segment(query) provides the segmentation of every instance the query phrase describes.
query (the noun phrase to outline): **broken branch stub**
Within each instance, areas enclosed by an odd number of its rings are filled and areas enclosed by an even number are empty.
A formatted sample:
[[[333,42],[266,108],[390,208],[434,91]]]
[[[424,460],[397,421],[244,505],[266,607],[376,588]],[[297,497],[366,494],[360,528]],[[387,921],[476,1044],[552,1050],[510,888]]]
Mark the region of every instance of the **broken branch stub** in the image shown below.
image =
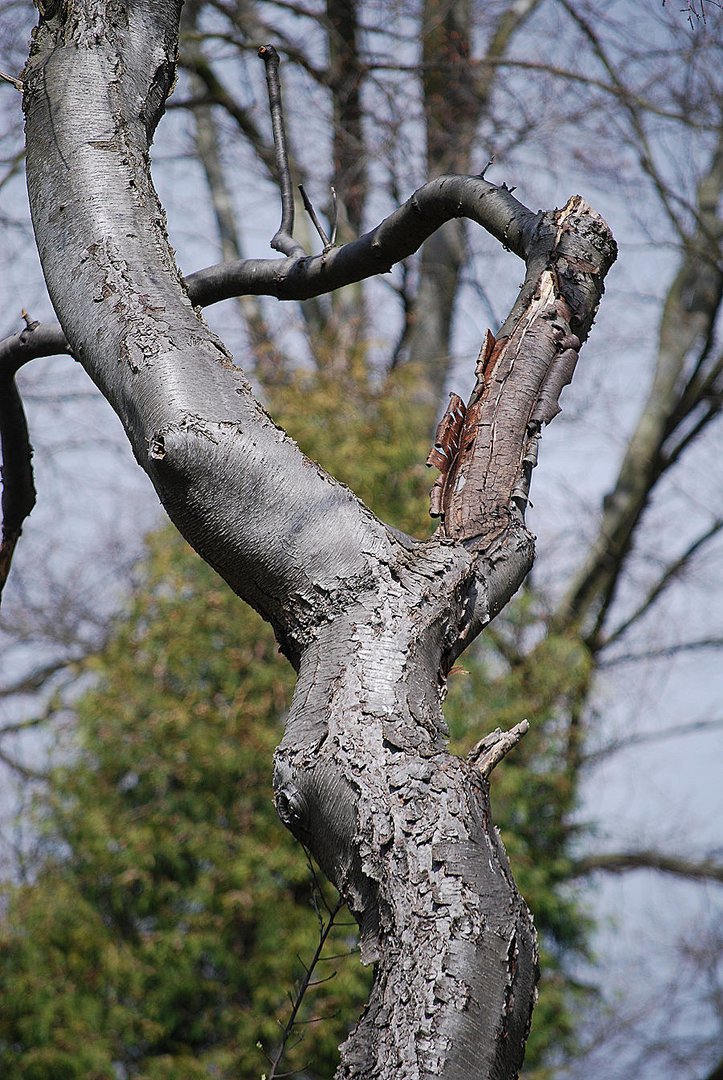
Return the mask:
[[[488,550],[507,528],[514,510],[513,497],[526,497],[530,469],[535,465],[540,428],[559,412],[559,396],[564,386],[571,381],[579,350],[589,331],[603,293],[603,280],[616,255],[616,245],[605,222],[582,198],[573,196],[562,210],[545,216],[527,256],[528,275],[511,314],[496,340],[488,330],[476,369],[476,381],[459,434],[459,448],[446,473],[440,503],[444,536],[460,541],[480,554]]]
[[[529,722],[525,719],[507,731],[502,731],[499,727],[479,741],[468,754],[468,760],[474,764],[485,779],[488,779],[494,769],[503,759],[521,740],[529,730]]]

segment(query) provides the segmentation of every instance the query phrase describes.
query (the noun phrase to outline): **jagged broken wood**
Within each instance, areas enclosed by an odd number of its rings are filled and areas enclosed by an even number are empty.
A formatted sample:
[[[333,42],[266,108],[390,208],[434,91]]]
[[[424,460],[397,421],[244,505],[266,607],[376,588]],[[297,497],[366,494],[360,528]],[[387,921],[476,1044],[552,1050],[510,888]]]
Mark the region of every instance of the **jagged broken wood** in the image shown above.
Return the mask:
[[[498,728],[486,736],[476,744],[468,754],[468,759],[475,764],[486,780],[493,770],[520,741],[529,730],[529,722],[525,719],[512,728],[504,732]]]
[[[450,755],[441,704],[450,664],[514,593],[532,564],[533,540],[524,524],[524,497],[541,423],[551,415],[562,380],[552,373],[573,339],[587,336],[615,250],[607,225],[578,197],[560,211],[537,215],[480,177],[445,177],[426,186],[368,236],[326,254],[212,268],[187,280],[195,304],[220,299],[244,280],[248,292],[305,296],[387,269],[451,216],[470,216],[526,260],[526,283],[479,370],[444,499],[444,522],[431,540],[417,542],[380,522],[353,494],[305,457],[256,402],[245,376],[204,323],[176,269],[148,169],[148,146],[173,80],[180,0],[139,0],[102,18],[99,0],[75,0],[41,23],[24,76],[30,204],[44,273],[68,346],[119,414],[136,456],[180,530],[235,591],[268,619],[299,676],[284,736],[276,755],[274,783],[279,814],[337,885],[359,922],[363,959],[376,964],[374,987],[364,1015],[342,1049],[338,1080],[513,1077],[521,1065],[534,997],[536,958],[533,927],[493,825],[485,769]]]

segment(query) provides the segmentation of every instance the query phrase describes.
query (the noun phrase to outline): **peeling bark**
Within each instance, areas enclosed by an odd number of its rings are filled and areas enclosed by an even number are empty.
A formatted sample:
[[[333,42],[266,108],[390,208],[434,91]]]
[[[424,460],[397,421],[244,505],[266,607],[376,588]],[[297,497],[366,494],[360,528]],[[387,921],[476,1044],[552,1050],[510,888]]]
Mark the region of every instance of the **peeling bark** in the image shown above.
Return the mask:
[[[66,0],[42,20],[25,73],[29,190],[33,220],[48,288],[70,348],[120,416],[137,458],[181,532],[235,590],[269,620],[300,677],[275,765],[275,791],[280,818],[307,845],[346,898],[360,925],[363,961],[376,963],[374,987],[364,1015],[344,1046],[337,1076],[346,1080],[510,1078],[520,1070],[534,997],[536,951],[531,917],[517,890],[491,817],[487,777],[497,752],[464,762],[448,754],[441,705],[450,663],[514,593],[531,565],[534,541],[524,526],[524,502],[540,426],[554,414],[559,393],[594,316],[615,247],[605,224],[578,197],[551,214],[532,215],[507,192],[474,177],[447,177],[425,187],[371,235],[317,260],[279,260],[289,277],[318,275],[322,285],[342,268],[359,279],[373,263],[383,270],[388,253],[418,243],[444,220],[467,212],[526,258],[526,282],[492,350],[486,350],[463,425],[442,527],[430,542],[414,542],[384,525],[344,487],[304,456],[255,401],[245,378],[193,306],[175,265],[148,169],[148,145],[173,78],[180,0]],[[236,264],[235,277],[253,281],[257,265]]]

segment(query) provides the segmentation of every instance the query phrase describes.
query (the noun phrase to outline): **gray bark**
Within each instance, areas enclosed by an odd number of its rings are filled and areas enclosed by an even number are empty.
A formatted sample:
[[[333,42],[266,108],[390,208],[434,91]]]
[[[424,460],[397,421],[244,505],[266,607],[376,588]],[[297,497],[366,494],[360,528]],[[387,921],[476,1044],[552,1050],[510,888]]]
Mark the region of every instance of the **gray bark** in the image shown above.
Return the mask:
[[[577,197],[555,213],[536,216],[484,181],[453,177],[429,186],[379,229],[410,230],[415,244],[450,213],[445,199],[473,189],[474,217],[520,253],[528,264],[525,285],[495,344],[482,353],[456,460],[444,490],[444,522],[431,542],[417,543],[384,526],[351,492],[302,455],[253,398],[247,380],[194,308],[175,265],[148,169],[148,145],[173,78],[180,0],[69,0],[46,7],[25,73],[29,192],[34,226],[48,288],[69,347],[119,414],[135,454],[182,533],[238,594],[268,618],[299,676],[285,735],[276,757],[275,788],[280,817],[308,845],[360,921],[363,960],[377,963],[374,987],[364,1015],[343,1047],[339,1079],[513,1078],[521,1066],[534,996],[536,954],[531,917],[515,886],[491,817],[486,770],[448,755],[441,706],[447,672],[454,658],[513,594],[532,564],[533,543],[522,516],[540,428],[551,416],[594,316],[615,247],[605,223]],[[363,239],[330,256],[358,275],[384,251],[385,233]],[[291,277],[314,260],[283,260]]]

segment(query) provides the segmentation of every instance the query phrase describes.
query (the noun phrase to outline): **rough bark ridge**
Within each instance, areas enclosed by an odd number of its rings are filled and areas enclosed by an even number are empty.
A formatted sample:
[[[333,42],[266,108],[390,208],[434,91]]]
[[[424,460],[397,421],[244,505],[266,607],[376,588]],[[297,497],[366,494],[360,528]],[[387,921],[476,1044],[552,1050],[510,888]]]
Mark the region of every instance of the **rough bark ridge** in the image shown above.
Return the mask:
[[[66,0],[45,8],[25,73],[29,192],[34,225],[48,287],[70,349],[120,414],[139,464],[148,472],[168,512],[191,543],[271,624],[300,677],[274,773],[281,818],[310,848],[349,902],[361,926],[363,959],[377,962],[374,990],[363,1017],[344,1047],[337,1077],[371,1080],[515,1076],[521,1065],[534,996],[536,956],[531,918],[516,889],[491,817],[486,773],[448,754],[442,708],[445,674],[455,657],[514,593],[532,563],[533,544],[522,517],[540,428],[552,416],[598,305],[615,246],[603,221],[578,198],[560,212],[534,216],[502,190],[475,178],[444,178],[420,192],[394,217],[392,233],[405,216],[415,237],[453,215],[467,213],[513,246],[528,264],[525,285],[496,342],[488,337],[443,502],[444,522],[431,542],[418,543],[384,526],[345,488],[306,458],[255,402],[245,378],[193,307],[174,262],[148,169],[148,146],[173,78],[181,0]],[[357,244],[328,255],[358,279],[369,274],[369,259],[385,255],[385,223]],[[306,259],[278,260],[296,283],[317,272]]]

